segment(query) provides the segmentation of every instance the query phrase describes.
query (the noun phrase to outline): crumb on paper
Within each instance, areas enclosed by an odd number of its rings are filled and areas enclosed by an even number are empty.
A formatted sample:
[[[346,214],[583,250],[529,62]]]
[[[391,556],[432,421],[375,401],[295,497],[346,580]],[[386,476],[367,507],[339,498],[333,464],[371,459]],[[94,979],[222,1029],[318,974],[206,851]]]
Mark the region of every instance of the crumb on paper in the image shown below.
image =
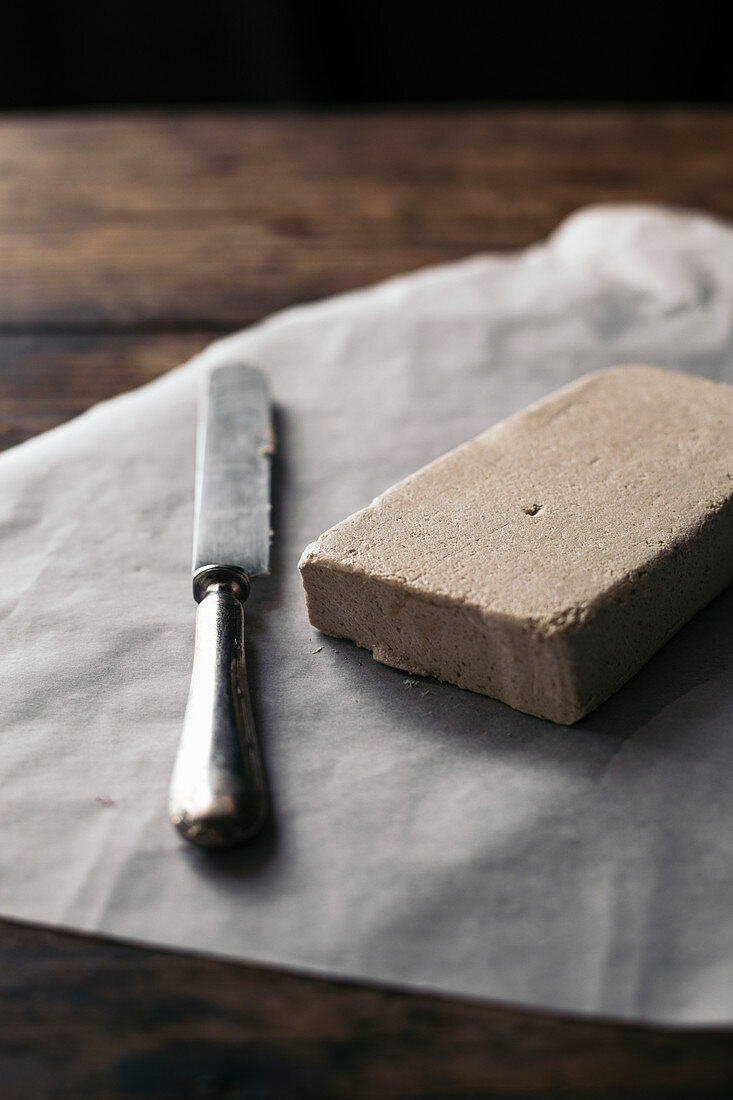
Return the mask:
[[[271,457],[276,453],[277,441],[273,426],[270,423],[268,430],[268,436],[260,450],[262,457]]]
[[[312,651],[313,654],[317,654],[321,652],[323,648],[322,646]]]
[[[403,680],[403,684],[410,687],[410,688],[414,687],[418,685],[418,681],[410,679],[405,679],[407,680]]]
[[[98,795],[95,799],[96,802],[101,805],[107,807],[115,806],[118,803],[109,796],[107,795]]]
[[[428,690],[426,690],[422,692],[421,695],[423,697],[430,695],[430,691]]]

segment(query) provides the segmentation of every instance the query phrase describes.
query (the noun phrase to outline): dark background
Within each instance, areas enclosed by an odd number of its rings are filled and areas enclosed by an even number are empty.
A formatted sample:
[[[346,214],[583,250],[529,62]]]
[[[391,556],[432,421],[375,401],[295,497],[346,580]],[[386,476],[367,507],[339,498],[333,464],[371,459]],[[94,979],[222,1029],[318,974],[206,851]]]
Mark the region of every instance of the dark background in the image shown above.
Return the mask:
[[[72,0],[52,6],[30,3],[5,10],[0,27],[0,109],[50,109],[86,106],[201,104],[238,104],[291,107],[430,103],[559,102],[653,102],[726,103],[731,101],[727,34],[706,4],[678,6],[617,3],[537,6],[513,2],[355,3],[330,3],[307,0],[209,0],[199,2]]]

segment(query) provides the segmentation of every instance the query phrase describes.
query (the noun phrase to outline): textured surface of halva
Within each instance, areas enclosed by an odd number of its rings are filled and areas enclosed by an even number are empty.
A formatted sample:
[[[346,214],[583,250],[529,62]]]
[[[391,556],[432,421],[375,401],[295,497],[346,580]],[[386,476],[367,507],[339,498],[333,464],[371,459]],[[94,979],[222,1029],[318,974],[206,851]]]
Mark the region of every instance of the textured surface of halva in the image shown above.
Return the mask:
[[[674,633],[733,578],[733,386],[653,367],[626,366],[588,375],[424,467],[321,536],[305,550],[300,563],[310,621],[325,634],[348,638],[373,651],[375,659],[413,673],[428,674],[502,700],[517,709],[562,723],[574,723],[615,691]]]

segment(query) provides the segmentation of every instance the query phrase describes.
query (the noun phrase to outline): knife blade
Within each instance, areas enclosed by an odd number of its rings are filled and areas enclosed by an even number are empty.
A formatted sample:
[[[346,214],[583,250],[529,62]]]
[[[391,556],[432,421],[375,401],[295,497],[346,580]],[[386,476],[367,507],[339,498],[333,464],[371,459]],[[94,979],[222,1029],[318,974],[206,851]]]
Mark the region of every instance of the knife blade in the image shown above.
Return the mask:
[[[272,441],[267,385],[261,372],[249,365],[236,363],[214,368],[206,381],[203,399],[199,401],[194,520],[193,589],[197,605],[195,650],[190,692],[170,788],[169,811],[172,823],[186,839],[204,848],[230,847],[250,839],[260,828],[266,815],[267,800],[264,773],[248,689],[244,643],[244,604],[253,578],[269,571],[270,523],[270,460]]]

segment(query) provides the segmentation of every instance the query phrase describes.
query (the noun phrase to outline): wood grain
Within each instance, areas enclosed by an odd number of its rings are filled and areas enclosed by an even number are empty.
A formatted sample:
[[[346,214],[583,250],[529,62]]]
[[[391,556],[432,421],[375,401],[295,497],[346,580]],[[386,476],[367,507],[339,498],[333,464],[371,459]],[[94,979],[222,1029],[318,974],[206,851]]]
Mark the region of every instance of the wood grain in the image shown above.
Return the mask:
[[[586,202],[647,200],[696,206],[733,218],[733,112],[681,110],[534,111],[524,110],[306,116],[195,112],[0,119],[0,447],[17,443],[120,391],[144,383],[188,358],[218,333],[256,320],[275,309],[483,249],[521,247],[551,232],[561,218]],[[642,1028],[403,993],[151,950],[0,922],[0,1097],[8,1097],[323,1097],[668,1098],[727,1098],[733,1089],[733,1029],[695,1031]]]
[[[94,335],[83,333],[0,335],[0,449],[19,443],[83,412],[93,404],[150,381],[193,356],[215,337],[216,332],[191,332],[182,333],[138,334],[131,333]]]
[[[0,126],[0,324],[6,331],[21,328],[237,327],[284,306],[367,283],[413,268],[485,249],[523,246],[549,233],[566,214],[589,202],[651,200],[703,207],[733,217],[733,119],[729,113],[709,111],[505,111],[313,116],[191,113],[6,120]]]
[[[639,1100],[729,1096],[733,1057],[730,1032],[666,1030],[614,1025],[315,979],[271,969],[249,967],[6,924],[0,940],[0,1002],[2,1006],[3,1096],[54,1097],[108,1096],[285,1098],[294,1096],[369,1098],[489,1097],[497,1100],[548,1097]]]

